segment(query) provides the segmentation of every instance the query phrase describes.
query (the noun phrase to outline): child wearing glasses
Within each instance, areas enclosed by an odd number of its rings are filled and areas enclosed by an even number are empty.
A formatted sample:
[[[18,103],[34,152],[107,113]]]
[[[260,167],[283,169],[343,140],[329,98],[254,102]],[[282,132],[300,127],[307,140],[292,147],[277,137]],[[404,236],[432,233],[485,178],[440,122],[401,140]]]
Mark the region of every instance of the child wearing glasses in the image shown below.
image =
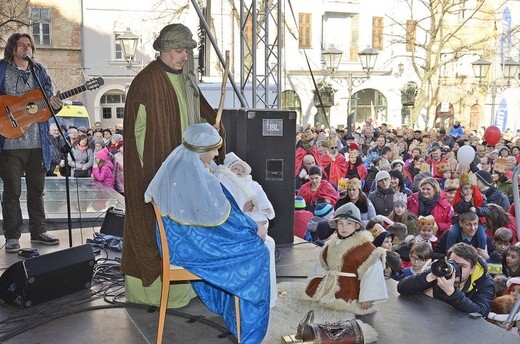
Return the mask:
[[[411,266],[403,270],[403,277],[415,275],[424,271],[431,266],[431,262],[432,248],[427,242],[421,241],[423,242],[415,242],[412,246],[410,250],[410,258]]]

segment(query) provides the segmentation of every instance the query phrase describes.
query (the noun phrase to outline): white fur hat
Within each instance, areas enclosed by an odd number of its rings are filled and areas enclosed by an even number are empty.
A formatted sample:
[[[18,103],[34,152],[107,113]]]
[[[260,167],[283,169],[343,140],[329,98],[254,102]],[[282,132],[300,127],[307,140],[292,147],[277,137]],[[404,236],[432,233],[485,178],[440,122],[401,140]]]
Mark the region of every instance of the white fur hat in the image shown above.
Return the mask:
[[[252,169],[251,168],[249,164],[248,164],[237,156],[234,152],[230,152],[226,154],[224,161],[224,165],[231,169],[235,164],[239,164],[244,167],[245,171],[247,175],[251,174]]]

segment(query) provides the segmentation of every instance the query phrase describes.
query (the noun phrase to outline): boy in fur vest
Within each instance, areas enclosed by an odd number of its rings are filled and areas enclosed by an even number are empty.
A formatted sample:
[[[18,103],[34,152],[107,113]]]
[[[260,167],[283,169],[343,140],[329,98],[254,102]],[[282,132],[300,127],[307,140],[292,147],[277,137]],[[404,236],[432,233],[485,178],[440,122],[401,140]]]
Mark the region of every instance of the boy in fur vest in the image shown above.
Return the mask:
[[[336,229],[336,234],[331,237],[320,254],[320,267],[314,270],[308,278],[308,283],[305,293],[311,300],[319,302],[322,306],[338,310],[342,310],[358,314],[366,314],[375,312],[374,302],[388,298],[383,269],[384,271],[386,253],[384,249],[375,247],[372,243],[373,237],[362,225],[360,211],[353,203],[349,202],[337,209],[330,223],[331,227]]]

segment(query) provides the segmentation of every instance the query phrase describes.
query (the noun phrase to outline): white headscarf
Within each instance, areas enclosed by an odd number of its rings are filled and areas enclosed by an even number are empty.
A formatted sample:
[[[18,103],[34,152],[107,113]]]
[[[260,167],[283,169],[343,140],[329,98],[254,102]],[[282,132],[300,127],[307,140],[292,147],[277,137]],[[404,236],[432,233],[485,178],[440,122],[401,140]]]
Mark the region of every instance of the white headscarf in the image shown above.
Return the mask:
[[[183,143],[174,150],[163,163],[150,183],[145,193],[145,202],[149,202],[153,199],[159,206],[162,215],[166,216],[179,223],[189,225],[211,227],[219,225],[226,221],[230,213],[231,206],[222,190],[219,180],[206,167],[200,159],[200,154],[219,148],[222,143],[222,139],[214,127],[207,123],[191,124],[185,131],[183,137]]]

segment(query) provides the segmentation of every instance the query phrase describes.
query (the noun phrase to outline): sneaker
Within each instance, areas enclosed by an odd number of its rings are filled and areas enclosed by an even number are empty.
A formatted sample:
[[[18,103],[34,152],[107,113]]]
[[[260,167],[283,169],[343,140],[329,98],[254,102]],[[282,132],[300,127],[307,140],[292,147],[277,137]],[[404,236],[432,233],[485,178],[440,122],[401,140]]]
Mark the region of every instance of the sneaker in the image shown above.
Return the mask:
[[[58,245],[60,242],[60,240],[47,232],[44,232],[39,234],[35,237],[31,236],[31,242],[35,243],[39,243],[49,245]]]
[[[5,251],[8,253],[17,253],[20,249],[19,240],[17,239],[7,239],[6,242],[5,247]]]

